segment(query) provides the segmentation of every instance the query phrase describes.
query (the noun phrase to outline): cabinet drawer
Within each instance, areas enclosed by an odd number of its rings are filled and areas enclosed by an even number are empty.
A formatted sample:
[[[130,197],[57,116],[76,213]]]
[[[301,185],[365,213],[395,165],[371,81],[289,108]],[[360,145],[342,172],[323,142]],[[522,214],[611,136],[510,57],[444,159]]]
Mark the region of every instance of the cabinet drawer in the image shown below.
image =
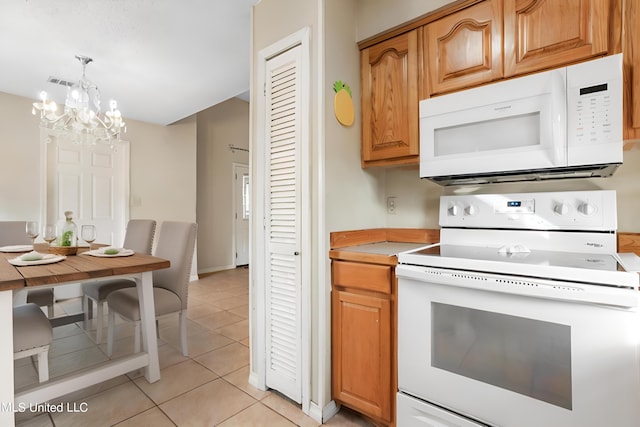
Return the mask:
[[[332,268],[333,284],[338,286],[387,293],[391,293],[391,267],[380,265],[350,262],[340,261],[333,261]]]

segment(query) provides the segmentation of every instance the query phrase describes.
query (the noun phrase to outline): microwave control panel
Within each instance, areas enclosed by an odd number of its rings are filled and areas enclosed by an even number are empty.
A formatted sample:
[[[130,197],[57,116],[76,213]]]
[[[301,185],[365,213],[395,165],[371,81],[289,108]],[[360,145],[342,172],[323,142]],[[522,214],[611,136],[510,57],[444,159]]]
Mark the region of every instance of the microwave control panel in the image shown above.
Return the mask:
[[[578,147],[605,144],[619,143],[622,139],[622,63],[621,55],[612,55],[600,59],[567,67],[567,113],[568,144]]]

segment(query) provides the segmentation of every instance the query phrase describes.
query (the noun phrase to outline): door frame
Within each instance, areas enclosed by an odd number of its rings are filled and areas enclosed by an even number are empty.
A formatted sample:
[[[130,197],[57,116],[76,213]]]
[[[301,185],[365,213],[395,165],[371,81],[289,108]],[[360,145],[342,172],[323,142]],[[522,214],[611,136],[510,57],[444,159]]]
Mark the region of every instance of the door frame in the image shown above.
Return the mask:
[[[237,172],[239,168],[246,168],[249,173],[249,177],[251,181],[250,169],[248,164],[236,162],[232,162],[232,167],[232,207],[233,205],[232,214],[233,228],[232,235],[232,252],[233,266],[238,268],[237,261],[237,243],[236,245],[238,234],[237,225],[236,210],[238,201],[236,189],[237,189]],[[248,241],[249,245],[247,257],[248,257],[248,264],[250,264],[250,240]],[[251,208],[250,206],[249,220],[250,222],[251,214]],[[251,192],[251,184],[250,186],[250,194]]]
[[[301,184],[300,217],[305,219],[301,225],[301,272],[301,311],[300,315],[301,327],[301,393],[302,409],[305,414],[309,414],[311,402],[311,288],[311,202],[311,175],[310,171],[311,131],[310,112],[311,108],[310,49],[310,27],[305,27],[300,30],[274,43],[258,52],[256,82],[259,89],[251,91],[256,107],[255,123],[256,127],[255,138],[250,140],[250,173],[252,212],[250,219],[250,257],[252,264],[250,271],[250,337],[251,345],[249,382],[259,389],[266,390],[266,316],[265,285],[267,241],[266,231],[265,162],[267,154],[263,143],[267,133],[265,92],[266,84],[266,64],[268,60],[294,47],[301,46],[301,77],[300,81],[301,99],[301,139],[300,152]]]

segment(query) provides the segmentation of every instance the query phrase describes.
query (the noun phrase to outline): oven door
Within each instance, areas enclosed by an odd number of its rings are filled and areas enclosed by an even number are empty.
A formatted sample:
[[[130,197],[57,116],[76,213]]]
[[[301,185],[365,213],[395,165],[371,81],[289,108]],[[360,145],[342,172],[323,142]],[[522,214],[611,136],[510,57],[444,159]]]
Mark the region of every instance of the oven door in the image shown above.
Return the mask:
[[[401,265],[397,267],[398,285],[398,381],[401,396],[408,395],[469,418],[491,425],[515,427],[561,426],[566,427],[637,426],[640,419],[640,371],[638,352],[638,309],[608,306],[565,299],[540,298],[530,295],[483,289],[483,274]],[[508,288],[512,283],[535,292],[535,284],[518,277],[501,277]],[[423,415],[406,425],[425,425]],[[404,414],[398,413],[398,419],[407,419]]]

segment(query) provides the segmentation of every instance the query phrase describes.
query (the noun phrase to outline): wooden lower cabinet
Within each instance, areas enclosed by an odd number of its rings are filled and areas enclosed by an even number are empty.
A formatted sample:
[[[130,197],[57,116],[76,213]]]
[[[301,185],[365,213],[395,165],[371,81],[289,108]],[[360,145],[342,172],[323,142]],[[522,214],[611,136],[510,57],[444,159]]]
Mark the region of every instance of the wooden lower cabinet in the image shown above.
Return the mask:
[[[397,388],[395,285],[394,267],[387,265],[381,265],[333,260],[332,268],[332,398],[337,402],[368,416],[378,424],[395,425],[395,396]]]

